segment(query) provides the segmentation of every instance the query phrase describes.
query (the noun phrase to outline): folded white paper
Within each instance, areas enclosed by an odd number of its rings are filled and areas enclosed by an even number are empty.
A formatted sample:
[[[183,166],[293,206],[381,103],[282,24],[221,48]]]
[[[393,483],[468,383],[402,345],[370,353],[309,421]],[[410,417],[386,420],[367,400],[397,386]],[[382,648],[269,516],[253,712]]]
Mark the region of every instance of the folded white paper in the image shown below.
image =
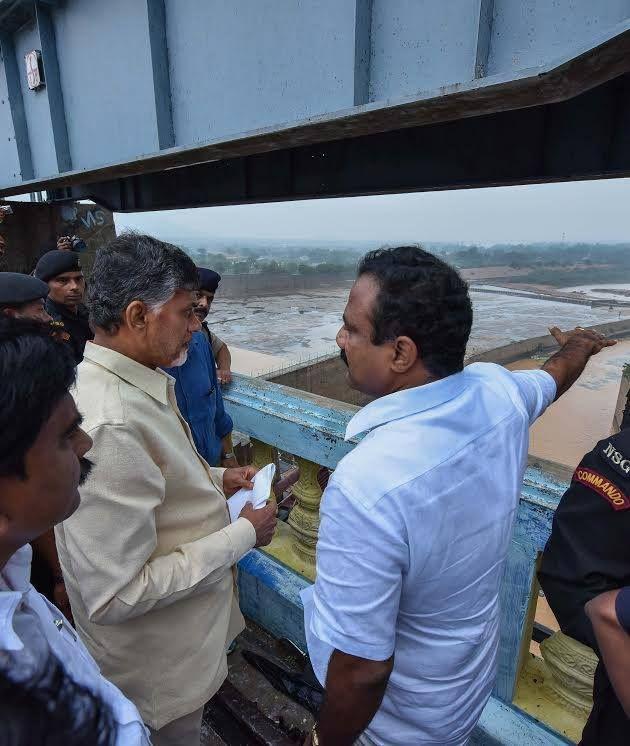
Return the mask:
[[[231,522],[236,521],[246,503],[250,501],[255,509],[263,508],[269,498],[276,467],[274,463],[270,463],[259,471],[252,479],[254,486],[252,490],[242,488],[227,500]]]

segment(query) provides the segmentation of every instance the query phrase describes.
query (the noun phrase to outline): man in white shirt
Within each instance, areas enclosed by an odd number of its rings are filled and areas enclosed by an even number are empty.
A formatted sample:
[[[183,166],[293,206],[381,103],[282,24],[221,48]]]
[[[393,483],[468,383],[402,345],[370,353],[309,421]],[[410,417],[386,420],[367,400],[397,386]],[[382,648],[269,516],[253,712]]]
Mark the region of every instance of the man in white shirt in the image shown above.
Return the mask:
[[[75,375],[74,361],[67,347],[51,337],[49,326],[30,321],[1,319],[0,328],[0,530],[0,742],[8,734],[21,743],[116,744],[120,746],[149,746],[148,735],[136,707],[114,686],[103,678],[96,664],[62,613],[29,584],[31,552],[29,542],[72,514],[79,504],[78,485],[90,471],[90,463],[84,457],[92,442],[80,426],[81,420],[69,390]]]
[[[512,372],[493,364],[462,365],[473,316],[467,286],[454,269],[416,246],[370,252],[362,261],[344,313],[344,322],[337,339],[353,387],[376,398],[349,422],[346,438],[365,435],[357,447],[338,464],[321,502],[316,581],[312,600],[305,600],[307,642],[314,669],[327,692],[311,741],[322,746],[434,744],[460,746],[466,743],[490,695],[495,677],[499,618],[498,593],[527,461],[529,425],[578,378],[590,356],[612,342],[584,329],[567,334],[552,330],[563,348],[538,371]]]

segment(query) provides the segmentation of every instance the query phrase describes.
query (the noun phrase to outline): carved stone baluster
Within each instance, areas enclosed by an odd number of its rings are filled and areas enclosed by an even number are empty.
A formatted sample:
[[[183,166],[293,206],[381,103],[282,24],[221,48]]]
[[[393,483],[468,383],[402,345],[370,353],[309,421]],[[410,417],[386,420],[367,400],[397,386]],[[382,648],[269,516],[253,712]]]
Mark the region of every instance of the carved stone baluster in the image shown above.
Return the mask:
[[[540,650],[550,676],[545,678],[545,688],[549,697],[554,701],[585,719],[588,715],[592,706],[592,692],[594,675],[598,660],[593,650],[561,632],[556,632],[541,643]]]
[[[293,489],[293,493],[296,498],[296,502],[289,516],[288,522],[293,533],[291,549],[310,571],[309,575],[314,575],[316,550],[319,524],[319,508],[322,495],[322,490],[318,482],[319,465],[301,457],[295,457],[300,471],[300,476]]]
[[[259,469],[262,468],[270,463],[277,463],[277,456],[275,447],[253,438],[251,438],[253,456],[252,465]],[[275,501],[275,496],[272,487],[269,498]]]

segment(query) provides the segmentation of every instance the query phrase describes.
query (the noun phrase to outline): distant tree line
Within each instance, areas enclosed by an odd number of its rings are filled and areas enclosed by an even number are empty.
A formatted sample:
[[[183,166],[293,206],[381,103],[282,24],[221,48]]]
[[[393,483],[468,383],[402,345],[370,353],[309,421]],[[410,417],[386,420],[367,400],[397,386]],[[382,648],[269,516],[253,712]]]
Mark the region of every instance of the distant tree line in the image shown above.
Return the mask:
[[[191,255],[199,265],[214,269],[221,274],[247,274],[267,272],[303,275],[345,272],[357,266],[357,252],[323,249],[312,249],[301,251],[299,256],[294,256],[296,252],[286,255],[274,255],[269,252],[264,253],[250,248],[228,249],[224,252],[216,253],[205,251],[190,251]]]

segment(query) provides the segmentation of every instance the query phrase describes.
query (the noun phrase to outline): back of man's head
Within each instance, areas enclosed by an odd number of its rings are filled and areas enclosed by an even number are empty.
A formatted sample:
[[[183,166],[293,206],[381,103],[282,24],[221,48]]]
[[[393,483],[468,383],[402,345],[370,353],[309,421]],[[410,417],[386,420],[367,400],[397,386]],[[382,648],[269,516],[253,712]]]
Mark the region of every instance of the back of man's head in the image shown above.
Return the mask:
[[[67,345],[60,344],[52,337],[49,325],[27,320],[6,318],[0,318],[0,427],[0,477],[25,477],[24,457],[37,438],[40,431],[62,399],[68,392],[75,379],[75,364]]]
[[[403,336],[409,337],[415,344],[424,365],[434,377],[441,378],[462,370],[466,347],[472,324],[472,308],[467,285],[455,269],[437,257],[417,246],[403,246],[395,248],[379,249],[367,254],[360,263],[357,276],[371,275],[380,287],[373,311],[373,344],[379,345],[388,340]]]
[[[110,333],[115,333],[121,325],[125,309],[134,301],[142,301],[150,310],[157,309],[171,299],[177,290],[195,290],[198,286],[198,277],[196,265],[181,249],[147,235],[128,232],[122,234],[98,251],[90,277],[87,298],[91,325]]]

